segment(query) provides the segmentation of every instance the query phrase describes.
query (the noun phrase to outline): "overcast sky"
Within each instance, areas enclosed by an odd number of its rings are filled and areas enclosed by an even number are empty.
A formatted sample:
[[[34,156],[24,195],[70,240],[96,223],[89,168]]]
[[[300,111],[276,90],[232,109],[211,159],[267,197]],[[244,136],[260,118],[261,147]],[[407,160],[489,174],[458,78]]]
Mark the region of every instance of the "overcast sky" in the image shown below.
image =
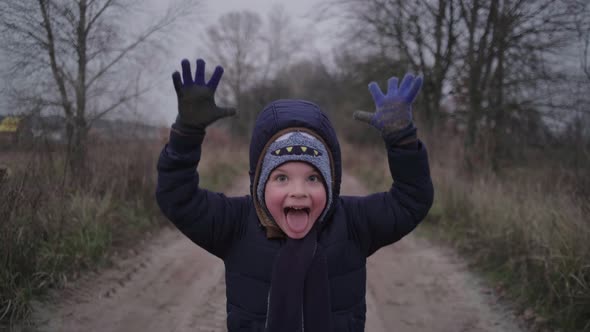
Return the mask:
[[[290,12],[295,16],[302,16],[314,8],[314,5],[318,5],[322,0],[287,0],[289,1],[281,0],[223,0],[213,1],[209,0],[206,4],[207,8],[213,15],[218,15],[229,11],[247,9],[260,13],[261,15],[265,15],[270,7],[274,5],[281,4]]]

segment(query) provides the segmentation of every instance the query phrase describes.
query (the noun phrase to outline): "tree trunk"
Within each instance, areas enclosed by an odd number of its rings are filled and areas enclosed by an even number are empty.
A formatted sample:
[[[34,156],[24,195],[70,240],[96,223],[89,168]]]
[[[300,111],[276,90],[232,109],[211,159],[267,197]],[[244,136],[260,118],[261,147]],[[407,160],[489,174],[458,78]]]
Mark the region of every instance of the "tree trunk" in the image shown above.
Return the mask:
[[[87,130],[84,128],[76,128],[71,147],[71,151],[70,164],[72,170],[72,174],[79,180],[83,177],[87,175],[86,159],[87,153]]]

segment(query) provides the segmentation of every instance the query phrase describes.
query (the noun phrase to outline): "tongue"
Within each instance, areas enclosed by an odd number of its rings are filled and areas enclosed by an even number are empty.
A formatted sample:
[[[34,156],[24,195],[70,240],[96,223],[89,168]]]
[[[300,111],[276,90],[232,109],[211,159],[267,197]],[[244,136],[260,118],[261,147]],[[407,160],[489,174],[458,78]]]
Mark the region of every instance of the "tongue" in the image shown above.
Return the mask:
[[[286,218],[288,226],[295,232],[302,232],[308,224],[309,217],[307,213],[303,210],[289,210],[287,213]]]

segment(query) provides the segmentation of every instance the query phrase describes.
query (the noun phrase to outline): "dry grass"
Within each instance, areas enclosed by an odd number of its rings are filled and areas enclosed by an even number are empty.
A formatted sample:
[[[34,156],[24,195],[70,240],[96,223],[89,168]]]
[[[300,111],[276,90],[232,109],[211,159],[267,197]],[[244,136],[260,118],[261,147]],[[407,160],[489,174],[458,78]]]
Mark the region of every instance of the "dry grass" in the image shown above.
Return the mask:
[[[461,147],[451,141],[431,140],[428,144],[433,180],[435,184],[435,202],[426,220],[417,232],[454,245],[475,263],[474,267],[485,274],[523,310],[527,309],[535,315],[526,315],[534,329],[542,329],[551,326],[567,331],[590,331],[590,243],[589,202],[571,193],[576,186],[564,169],[556,171],[550,167],[541,168],[539,164],[506,170],[501,176],[494,175],[484,169],[469,177],[461,173]],[[363,148],[343,145],[344,167],[362,178],[372,190],[387,190],[391,184],[386,155],[382,146]]]
[[[433,227],[465,253],[469,253],[483,270],[491,274],[494,279],[507,287],[515,299],[525,307],[535,308],[538,323],[548,320],[567,330],[590,330],[590,233],[588,219],[584,211],[590,208],[589,203],[580,201],[565,192],[555,190],[549,192],[543,189],[543,185],[525,180],[507,182],[492,176],[483,176],[475,181],[466,180],[451,170],[435,167],[433,171],[436,189],[435,205],[429,219],[435,222]]]
[[[232,138],[224,129],[215,127],[207,128],[207,135],[203,143],[201,161],[198,168],[201,175],[200,180],[200,186],[211,190],[222,191],[229,188],[237,176],[248,176],[249,159],[248,158],[248,143],[237,138]]]
[[[64,160],[62,152],[41,150],[13,152],[13,156],[19,157],[5,162],[12,170],[11,176],[0,181],[0,244],[3,267],[0,271],[0,322],[10,325],[29,316],[31,300],[40,296],[48,287],[60,287],[84,270],[104,263],[110,248],[117,245],[128,245],[128,241],[157,223],[158,216],[154,200],[156,144],[152,143],[138,143],[99,145],[92,146],[90,152],[89,169],[83,181],[73,181],[64,170]]]

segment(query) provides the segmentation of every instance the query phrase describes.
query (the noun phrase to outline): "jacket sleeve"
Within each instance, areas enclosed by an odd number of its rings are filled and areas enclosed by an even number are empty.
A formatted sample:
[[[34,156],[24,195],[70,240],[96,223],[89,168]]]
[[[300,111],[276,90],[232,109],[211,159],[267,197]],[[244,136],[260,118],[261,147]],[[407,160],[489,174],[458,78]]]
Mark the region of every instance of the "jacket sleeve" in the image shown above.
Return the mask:
[[[410,232],[424,219],[433,203],[434,190],[431,179],[426,148],[422,142],[418,140],[412,148],[400,148],[386,140],[386,147],[390,172],[394,182],[389,192],[377,193],[362,197],[342,197],[343,205],[347,215],[349,225],[352,229],[352,235],[368,257],[380,248],[393,243],[399,240]]]
[[[170,135],[170,141],[161,152],[157,165],[158,175],[158,180],[156,192],[156,199],[164,215],[184,234],[195,243],[214,255],[223,259],[227,251],[243,231],[244,221],[248,213],[248,196],[240,197],[227,197],[221,193],[215,193],[199,187],[199,175],[196,170],[201,154],[201,144],[204,138],[204,131],[194,135],[185,135],[173,128]]]

